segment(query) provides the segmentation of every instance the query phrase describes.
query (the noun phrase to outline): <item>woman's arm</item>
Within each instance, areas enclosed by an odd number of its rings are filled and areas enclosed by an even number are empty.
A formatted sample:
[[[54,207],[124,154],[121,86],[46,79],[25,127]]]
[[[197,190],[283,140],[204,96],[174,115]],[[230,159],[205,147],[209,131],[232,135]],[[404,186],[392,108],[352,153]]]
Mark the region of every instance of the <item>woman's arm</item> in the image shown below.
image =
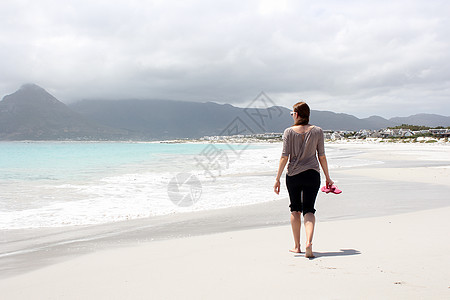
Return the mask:
[[[274,192],[277,194],[279,194],[280,190],[280,179],[284,169],[288,161],[288,156],[282,156],[280,159],[278,171],[275,184],[274,187]]]
[[[332,185],[334,183],[331,179],[329,173],[328,167],[327,160],[325,155],[321,156],[319,156],[319,161],[326,178],[326,185],[327,187]]]

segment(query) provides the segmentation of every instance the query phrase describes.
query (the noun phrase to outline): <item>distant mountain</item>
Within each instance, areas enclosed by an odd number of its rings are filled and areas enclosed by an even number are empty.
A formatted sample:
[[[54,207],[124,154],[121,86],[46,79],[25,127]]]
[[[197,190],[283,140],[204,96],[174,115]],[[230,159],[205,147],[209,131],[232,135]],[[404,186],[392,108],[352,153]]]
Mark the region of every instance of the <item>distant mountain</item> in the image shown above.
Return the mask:
[[[370,117],[362,119],[361,120],[365,122],[367,125],[365,129],[377,129],[389,127],[393,127],[399,125],[399,124],[394,121],[390,120],[388,120],[379,116],[370,116]]]
[[[196,138],[215,135],[248,134],[270,132],[282,132],[292,121],[288,109],[280,107],[273,107],[268,110],[272,114],[262,116],[257,109],[252,108],[248,109],[240,108],[227,104],[219,104],[211,102],[202,103],[194,102],[159,100],[120,100],[116,101],[100,100],[85,100],[71,104],[70,108],[84,116],[97,122],[111,127],[120,128],[139,132],[150,138],[164,139],[185,138]],[[262,113],[267,114],[267,110]]]
[[[324,129],[337,130],[350,130],[371,129],[371,130],[383,128],[391,125],[395,126],[396,124],[385,119],[381,117],[375,116],[363,119],[360,119],[352,115],[341,113],[336,113],[328,111],[318,111],[312,110],[310,119],[312,123],[316,124]]]
[[[293,123],[289,108],[274,106],[265,109],[241,108],[226,104],[190,102],[162,100],[121,100],[117,101],[101,100],[85,100],[67,105],[59,101],[42,88],[33,84],[26,84],[15,93],[5,96],[0,103],[0,140],[148,140],[157,140],[183,138],[198,138],[203,136],[245,134],[272,132],[282,132]],[[404,118],[393,118],[388,120],[377,116],[361,119],[348,114],[311,110],[311,124],[318,125],[324,129],[335,130],[379,129],[404,123],[415,125],[441,126],[450,126],[450,117],[423,114]]]
[[[395,117],[390,119],[390,121],[392,121],[401,125],[402,124],[416,125],[423,126],[435,127],[440,126],[446,127],[450,126],[450,116],[444,116],[433,114],[418,114],[407,117]]]
[[[84,116],[97,122],[112,127],[126,129],[142,133],[147,136],[159,139],[186,138],[196,138],[208,135],[226,135],[226,129],[232,126],[233,120],[238,120],[242,128],[248,130],[241,134],[272,132],[282,132],[293,123],[290,113],[291,110],[284,107],[274,106],[266,110],[251,108],[240,108],[227,104],[187,102],[162,100],[121,100],[117,101],[99,100],[85,100],[70,104],[70,108]],[[311,122],[324,129],[343,130],[377,129],[396,124],[380,117],[373,117],[366,119],[359,119],[351,115],[326,111],[319,111],[311,110]]]
[[[19,90],[12,94],[4,97],[0,103],[0,140],[47,140],[70,139],[93,139],[118,138],[126,136],[127,132],[109,128],[103,125],[99,125],[84,118],[84,117],[73,111],[42,88],[33,84],[25,84]]]

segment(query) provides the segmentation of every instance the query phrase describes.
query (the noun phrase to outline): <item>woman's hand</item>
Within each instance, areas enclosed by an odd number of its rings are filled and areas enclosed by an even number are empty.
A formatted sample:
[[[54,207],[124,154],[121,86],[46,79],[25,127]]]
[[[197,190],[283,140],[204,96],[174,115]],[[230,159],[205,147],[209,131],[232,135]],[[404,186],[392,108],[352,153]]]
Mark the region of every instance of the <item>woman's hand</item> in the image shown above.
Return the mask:
[[[279,194],[280,190],[280,181],[278,180],[276,180],[276,182],[274,186],[274,192],[277,194]]]
[[[288,161],[289,156],[281,156],[279,164],[278,172],[276,177],[276,181],[274,187],[274,192],[277,194],[279,194],[280,190],[280,179],[282,175],[284,169]]]
[[[331,180],[328,169],[328,165],[327,160],[325,155],[321,155],[323,156],[319,156],[319,161],[321,165],[323,171],[326,178],[326,186],[327,188],[332,186],[334,182]]]
[[[326,187],[331,187],[333,185],[334,181],[332,180],[330,179],[332,178],[327,178],[326,181]]]

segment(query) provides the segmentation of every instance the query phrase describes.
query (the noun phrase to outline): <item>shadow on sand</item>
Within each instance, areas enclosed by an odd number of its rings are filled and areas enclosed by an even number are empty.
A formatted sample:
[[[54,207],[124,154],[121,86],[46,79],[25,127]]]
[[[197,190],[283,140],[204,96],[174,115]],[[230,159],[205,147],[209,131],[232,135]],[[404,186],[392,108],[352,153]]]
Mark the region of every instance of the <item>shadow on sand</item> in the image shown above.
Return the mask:
[[[313,259],[323,257],[339,256],[343,256],[358,255],[362,253],[358,250],[352,249],[340,249],[340,251],[338,252],[313,252],[315,256],[315,257],[308,259]],[[304,257],[304,254],[298,254],[300,255],[295,255],[295,257]]]

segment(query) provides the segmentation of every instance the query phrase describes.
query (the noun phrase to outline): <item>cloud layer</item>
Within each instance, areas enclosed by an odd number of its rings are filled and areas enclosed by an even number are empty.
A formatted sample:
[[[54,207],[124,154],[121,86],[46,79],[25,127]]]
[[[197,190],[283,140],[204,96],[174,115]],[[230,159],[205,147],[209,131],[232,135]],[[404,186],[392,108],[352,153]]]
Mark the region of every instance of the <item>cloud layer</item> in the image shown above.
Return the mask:
[[[350,113],[362,117],[378,114],[385,117],[400,116],[423,112],[450,115],[450,2],[436,0],[384,1],[337,1],[333,0],[305,1],[210,1],[203,0],[173,1],[131,1],[75,0],[63,1],[38,0],[34,1],[5,1],[0,4],[0,95],[12,93],[23,83],[32,82],[39,84],[65,103],[88,98],[151,98],[228,103],[244,106],[263,90],[278,104],[289,107],[299,99],[306,99],[313,109]]]

